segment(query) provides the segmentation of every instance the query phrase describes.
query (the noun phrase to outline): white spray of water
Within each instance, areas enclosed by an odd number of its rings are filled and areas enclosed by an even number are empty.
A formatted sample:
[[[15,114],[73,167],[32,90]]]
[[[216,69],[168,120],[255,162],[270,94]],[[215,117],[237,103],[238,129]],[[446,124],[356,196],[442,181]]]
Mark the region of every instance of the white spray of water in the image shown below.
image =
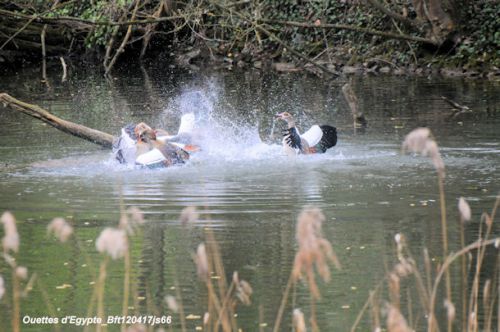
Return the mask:
[[[263,143],[259,135],[259,130],[257,126],[246,121],[245,114],[239,114],[228,105],[220,95],[219,88],[211,81],[205,88],[199,88],[187,89],[176,98],[163,112],[163,123],[168,123],[168,118],[175,117],[179,118],[184,114],[191,112],[195,114],[196,121],[194,137],[195,143],[201,147],[201,152],[194,158],[203,159],[209,158],[218,161],[233,161],[249,159],[266,159],[278,155],[281,148],[277,145],[270,145]]]

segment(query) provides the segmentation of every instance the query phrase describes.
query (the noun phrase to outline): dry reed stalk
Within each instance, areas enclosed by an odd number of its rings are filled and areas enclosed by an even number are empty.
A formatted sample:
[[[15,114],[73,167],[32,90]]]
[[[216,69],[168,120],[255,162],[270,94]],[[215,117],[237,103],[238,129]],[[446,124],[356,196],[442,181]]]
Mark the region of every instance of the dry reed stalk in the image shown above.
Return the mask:
[[[120,196],[120,216],[119,227],[125,234],[125,240],[123,253],[124,261],[124,275],[123,288],[122,313],[122,317],[128,317],[128,308],[130,292],[130,284],[131,264],[129,240],[128,236],[135,234],[136,231],[140,225],[145,224],[144,216],[141,210],[135,207],[131,207],[125,212],[122,198]],[[126,327],[125,321],[121,326],[122,331],[124,331]]]
[[[438,272],[435,278],[433,288],[431,293],[430,302],[430,308],[428,318],[428,330],[429,332],[433,330],[436,323],[435,320],[435,313],[434,313],[437,290],[441,280],[452,263],[459,258],[473,250],[486,247],[486,246],[494,244],[500,240],[500,237],[495,239],[486,240],[482,241],[478,240],[471,244],[470,244],[454,253],[453,253],[446,257],[438,271]]]
[[[306,273],[308,285],[311,293],[316,300],[320,298],[319,290],[314,277],[314,266],[318,273],[325,282],[329,281],[330,277],[330,270],[328,265],[328,261],[332,262],[337,268],[341,267],[329,241],[324,238],[321,233],[322,222],[326,219],[320,209],[309,207],[303,209],[298,218],[296,234],[296,238],[299,245],[299,249],[295,257],[292,273],[295,282],[302,277],[302,273]]]
[[[416,128],[406,136],[402,146],[403,152],[410,152],[419,154],[430,158],[436,170],[438,177],[438,182],[440,202],[441,227],[442,229],[443,253],[443,257],[447,257],[448,253],[448,236],[447,225],[446,208],[444,186],[445,166],[443,161],[437,144],[428,128]],[[447,300],[452,303],[451,294],[451,284],[449,272],[450,271],[446,270],[445,279]],[[451,327],[448,323],[448,331],[451,331]]]
[[[7,263],[11,267],[12,279],[12,315],[11,319],[12,329],[13,332],[20,332],[20,300],[21,294],[19,280],[20,275],[18,273],[16,261],[9,253],[11,251],[15,253],[19,251],[20,240],[16,225],[15,217],[9,212],[4,212],[0,218],[0,222],[3,224],[4,232],[4,237],[2,238],[3,256]],[[0,292],[4,293],[5,289],[3,285],[3,278],[2,281],[2,286]]]
[[[294,282],[293,274],[290,274],[287,284],[285,288],[278,312],[276,317],[275,322],[273,329],[273,332],[278,332],[280,328],[281,323],[283,314],[287,301],[291,286],[295,283]]]
[[[448,325],[452,325],[453,321],[455,320],[456,314],[456,310],[454,304],[445,299],[444,304],[447,314],[447,319]]]
[[[101,318],[103,322],[105,322],[104,311],[104,295],[106,275],[106,269],[108,261],[108,257],[106,256],[100,265],[99,272],[98,282],[96,284],[97,289],[96,293],[97,301],[97,316]],[[106,331],[106,327],[100,324],[96,324],[96,332]]]
[[[0,301],[5,293],[5,284],[4,280],[0,274]]]
[[[497,303],[496,308],[497,306],[497,331],[499,331],[498,328],[500,328],[500,252],[497,256],[496,276],[494,280],[498,281],[496,285],[497,289],[497,295],[496,297],[493,293],[492,300],[490,306],[490,312],[488,313],[487,320],[487,324],[485,329],[486,331],[491,330],[491,328],[493,324],[493,315],[495,307],[495,303]]]
[[[487,279],[483,287],[483,298],[482,296],[483,304],[482,302],[483,308],[483,312],[485,312],[487,314],[489,312],[489,308],[491,291],[491,279]],[[484,329],[487,331],[489,331],[489,329]]]
[[[373,291],[370,291],[369,295],[363,306],[361,310],[358,314],[355,320],[355,321],[351,327],[350,332],[355,332],[355,331],[361,320],[365,312],[372,302],[372,299],[383,285],[385,281],[385,278],[383,278],[374,289]],[[376,328],[372,329],[375,330],[375,329]]]
[[[214,291],[215,298],[213,297],[216,310],[220,313],[221,311],[221,307],[220,302],[224,297],[226,293],[227,284],[225,276],[225,272],[219,248],[213,232],[211,229],[206,229],[205,234],[209,248],[210,253],[209,257],[217,277],[217,282],[219,293],[219,298]],[[222,318],[222,326],[224,331],[236,331],[238,330],[236,321],[234,315],[233,306],[228,306],[224,313],[223,311]]]
[[[333,263],[337,269],[341,267],[329,241],[324,238],[321,231],[322,223],[325,219],[325,217],[319,208],[305,207],[300,214],[298,218],[296,232],[296,237],[299,247],[295,257],[292,273],[293,282],[297,281],[305,275],[311,296],[310,299],[311,315],[310,319],[313,332],[318,330],[316,319],[315,303],[320,297],[320,293],[315,278],[314,272],[316,270],[320,277],[327,283],[330,279],[330,269],[327,261]]]
[[[221,312],[221,306],[217,296],[217,294],[212,284],[210,276],[211,274],[211,266],[214,264],[211,259],[212,256],[207,255],[206,245],[202,242],[197,248],[196,254],[193,256],[197,269],[198,278],[205,283],[207,288],[208,294],[208,305],[209,319],[212,319],[212,317],[219,317],[221,314],[221,323],[224,331],[231,331],[230,323],[228,319],[227,315]],[[217,321],[214,320],[214,330],[217,325]]]
[[[395,273],[391,272],[390,274],[389,272],[388,282],[389,294],[391,306],[399,310],[400,306],[400,280],[399,276]]]
[[[424,263],[426,276],[427,284],[427,290],[428,294],[430,294],[432,290],[432,275],[431,260],[427,248],[424,248],[423,252],[424,258]]]
[[[407,295],[406,293],[407,301],[407,306],[408,318],[408,322],[409,326],[415,326],[415,323],[413,317],[413,304],[410,290],[411,289],[407,288]]]
[[[181,294],[180,287],[175,269],[173,269],[174,285],[176,293],[176,297],[178,300],[177,304],[178,308],[178,310],[181,326],[181,331],[184,332],[186,331],[186,324],[184,311],[182,298]]]
[[[21,295],[19,287],[20,287],[19,282],[19,280],[14,268],[12,270],[12,291],[13,305],[12,312],[13,310],[12,317],[12,331],[15,332],[20,332],[20,297]]]
[[[36,281],[41,294],[46,306],[49,313],[52,317],[57,317],[57,313],[55,309],[50,300],[50,298],[46,290],[39,277]],[[58,321],[54,326],[54,328],[55,332],[60,332],[60,325]],[[89,317],[91,316],[86,316]]]
[[[472,288],[469,300],[469,325],[472,331],[476,331],[478,327],[478,300],[479,294],[480,274],[485,253],[487,247],[479,247],[477,253],[475,271],[474,275]],[[492,220],[487,213],[483,213],[481,217],[480,228],[478,237],[478,243],[488,239],[491,233],[492,225]],[[483,240],[482,235],[482,226],[483,220],[486,225],[486,232]],[[472,315],[470,314],[475,313]]]
[[[403,278],[412,275],[415,279],[420,302],[424,311],[427,312],[429,308],[429,304],[430,282],[429,277],[427,288],[423,278],[419,272],[414,259],[405,241],[405,237],[399,233],[395,235],[395,241],[397,245],[397,255],[399,262],[394,266],[393,271],[388,275],[395,274],[398,278]],[[391,304],[399,309],[399,291],[395,292],[391,292],[391,299],[394,299],[397,295],[397,302],[391,300]],[[399,282],[394,276],[388,279],[389,286],[389,290],[391,290],[391,279],[393,279],[393,284],[396,280],[398,282],[397,286],[399,287]],[[429,264],[429,270],[430,268],[430,262]]]
[[[387,331],[390,332],[413,332],[413,331],[408,325],[405,318],[404,317],[398,308],[392,305],[388,305],[387,323]]]
[[[240,280],[237,272],[235,271],[230,285],[224,298],[223,299],[222,305],[215,327],[215,331],[219,330],[218,329],[224,314],[226,313],[229,306],[235,306],[235,304],[231,303],[231,299],[234,291],[236,296],[241,302],[242,304],[247,305],[251,304],[250,298],[253,292],[252,288],[249,283],[244,280]],[[236,325],[235,323],[233,329]]]
[[[462,300],[461,324],[462,330],[465,331],[467,324],[467,290],[468,286],[467,279],[467,258],[464,254],[461,259],[461,302]],[[466,200],[462,197],[459,198],[458,208],[460,217],[460,221],[459,225],[460,229],[460,244],[461,248],[465,247],[465,223],[471,220],[471,210],[469,205]]]
[[[124,259],[124,267],[125,271],[123,284],[124,294],[123,292],[122,311],[122,317],[127,317],[128,315],[129,291],[130,293],[130,276],[131,268],[130,255],[130,251],[128,248],[125,252]],[[122,331],[125,330],[126,326],[125,322],[123,322],[121,326]]]
[[[493,280],[491,288],[491,300],[488,304],[489,309],[486,313],[486,317],[484,325],[484,330],[486,331],[490,331],[492,330],[493,320],[493,314],[495,310],[495,305],[498,299],[496,295],[495,294],[495,289],[499,286],[500,276],[500,253],[498,254],[497,255],[497,263],[494,276],[492,280]],[[499,317],[497,315],[497,321]]]
[[[448,254],[448,238],[447,223],[446,208],[444,186],[444,172],[439,170],[436,165],[436,169],[438,173],[438,181],[439,187],[441,223],[442,230],[443,250],[443,257],[446,257]],[[446,296],[448,302],[452,303],[451,290],[451,285],[450,274],[447,269],[445,276]],[[452,328],[451,322],[448,319],[447,330],[449,332],[451,332]],[[443,165],[443,170],[444,170],[444,163]]]
[[[378,300],[376,298],[377,292],[370,292],[371,310],[372,323],[373,331],[380,331],[381,327],[380,314],[380,309],[378,304]]]
[[[319,327],[317,323],[316,314],[316,300],[313,295],[311,291],[310,294],[310,316],[309,320],[311,325],[311,330],[314,332],[319,332]]]
[[[262,304],[260,304],[258,308],[259,318],[259,332],[264,332],[264,326],[265,328],[264,321],[264,308]]]
[[[307,332],[304,316],[303,312],[299,309],[294,309],[293,312],[293,327],[295,332]]]
[[[222,317],[225,312],[226,308],[230,302],[231,296],[232,293],[235,287],[234,275],[233,274],[233,279],[230,285],[229,286],[226,296],[224,297],[222,302],[222,306],[216,321],[214,330],[217,331],[223,317]]]

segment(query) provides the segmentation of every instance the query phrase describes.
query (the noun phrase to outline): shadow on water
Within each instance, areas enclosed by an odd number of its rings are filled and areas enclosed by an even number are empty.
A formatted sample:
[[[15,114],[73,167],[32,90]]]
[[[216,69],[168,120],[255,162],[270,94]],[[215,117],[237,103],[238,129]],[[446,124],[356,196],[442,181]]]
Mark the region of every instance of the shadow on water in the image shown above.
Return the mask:
[[[42,105],[60,117],[114,134],[125,124],[143,121],[175,133],[182,113],[194,111],[200,122],[199,133],[203,138],[203,149],[186,166],[160,170],[140,170],[117,164],[108,152],[75,138],[68,136],[27,117],[0,107],[0,160],[0,210],[10,210],[18,217],[22,243],[20,261],[40,275],[61,314],[85,315],[92,276],[78,248],[58,245],[46,236],[45,225],[55,216],[70,216],[84,248],[94,261],[98,261],[93,242],[104,226],[114,225],[118,222],[120,196],[127,206],[137,206],[144,211],[148,220],[143,237],[133,242],[134,273],[139,279],[139,294],[162,308],[164,295],[174,293],[174,272],[179,278],[186,314],[204,315],[205,306],[203,285],[197,281],[191,254],[202,240],[204,227],[212,228],[220,244],[226,272],[236,271],[254,287],[253,305],[239,312],[240,323],[249,331],[257,330],[259,304],[264,307],[264,322],[272,325],[295,254],[295,220],[303,206],[312,204],[322,208],[327,218],[324,227],[325,237],[331,241],[343,266],[342,271],[334,272],[332,283],[322,286],[322,299],[318,305],[318,321],[324,330],[348,330],[367,297],[368,292],[394,261],[394,234],[401,232],[405,234],[415,254],[427,246],[435,259],[441,252],[437,182],[431,165],[424,159],[400,155],[400,144],[405,134],[417,126],[430,126],[439,144],[447,167],[446,187],[450,221],[456,219],[456,198],[463,196],[470,200],[476,221],[482,211],[490,210],[498,189],[500,138],[498,112],[500,85],[496,82],[390,77],[358,77],[351,82],[369,122],[366,133],[355,135],[352,129],[352,119],[341,92],[343,80],[320,80],[316,77],[245,72],[201,73],[174,71],[151,67],[125,68],[107,82],[98,71],[72,69],[68,82],[60,83],[58,69],[49,67],[50,91],[39,80],[39,73],[30,67],[6,76],[0,83],[0,91],[7,91],[17,98]],[[303,130],[316,123],[335,125],[339,131],[339,145],[323,155],[290,159],[280,154],[281,124],[275,123],[272,115],[282,111],[293,112]],[[187,231],[177,220],[181,209],[192,204],[203,210],[200,220]],[[442,94],[477,111],[477,116],[455,119],[448,105],[441,98]],[[45,313],[40,295],[35,290],[29,301],[23,302],[23,313],[35,316]],[[120,313],[121,297],[112,294],[120,291],[121,281],[111,285],[107,299],[110,313]],[[450,222],[451,246],[459,246],[457,224]],[[109,271],[110,280],[121,280],[121,266],[117,262]],[[305,287],[298,288],[298,303],[308,303]],[[471,229],[467,235],[472,242],[478,233]],[[55,289],[62,284],[72,284],[70,289]],[[202,324],[195,320],[187,323],[192,327]],[[8,318],[0,312],[0,324]],[[146,309],[145,299],[141,304],[141,311]]]

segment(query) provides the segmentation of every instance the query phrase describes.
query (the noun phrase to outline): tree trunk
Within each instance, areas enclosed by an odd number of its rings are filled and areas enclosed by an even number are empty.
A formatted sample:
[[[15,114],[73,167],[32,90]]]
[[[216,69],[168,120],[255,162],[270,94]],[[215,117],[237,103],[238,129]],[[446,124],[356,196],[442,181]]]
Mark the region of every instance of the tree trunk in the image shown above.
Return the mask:
[[[450,38],[453,33],[457,31],[459,25],[460,15],[460,7],[466,0],[412,0],[413,5],[417,14],[417,19],[421,22],[427,23],[429,26],[427,33],[427,37],[433,40],[438,44],[441,44]]]

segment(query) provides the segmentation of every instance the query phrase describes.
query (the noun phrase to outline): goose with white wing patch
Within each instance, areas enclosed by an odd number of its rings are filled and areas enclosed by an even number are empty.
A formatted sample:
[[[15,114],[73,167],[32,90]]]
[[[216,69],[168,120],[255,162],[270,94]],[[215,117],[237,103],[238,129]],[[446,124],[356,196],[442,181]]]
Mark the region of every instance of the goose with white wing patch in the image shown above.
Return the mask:
[[[283,112],[276,115],[277,118],[286,122],[288,127],[283,132],[284,136],[283,141],[283,149],[287,155],[325,153],[329,148],[334,147],[337,143],[337,131],[335,127],[328,125],[314,125],[307,131],[302,136],[297,128],[295,120],[291,114],[287,112]]]

